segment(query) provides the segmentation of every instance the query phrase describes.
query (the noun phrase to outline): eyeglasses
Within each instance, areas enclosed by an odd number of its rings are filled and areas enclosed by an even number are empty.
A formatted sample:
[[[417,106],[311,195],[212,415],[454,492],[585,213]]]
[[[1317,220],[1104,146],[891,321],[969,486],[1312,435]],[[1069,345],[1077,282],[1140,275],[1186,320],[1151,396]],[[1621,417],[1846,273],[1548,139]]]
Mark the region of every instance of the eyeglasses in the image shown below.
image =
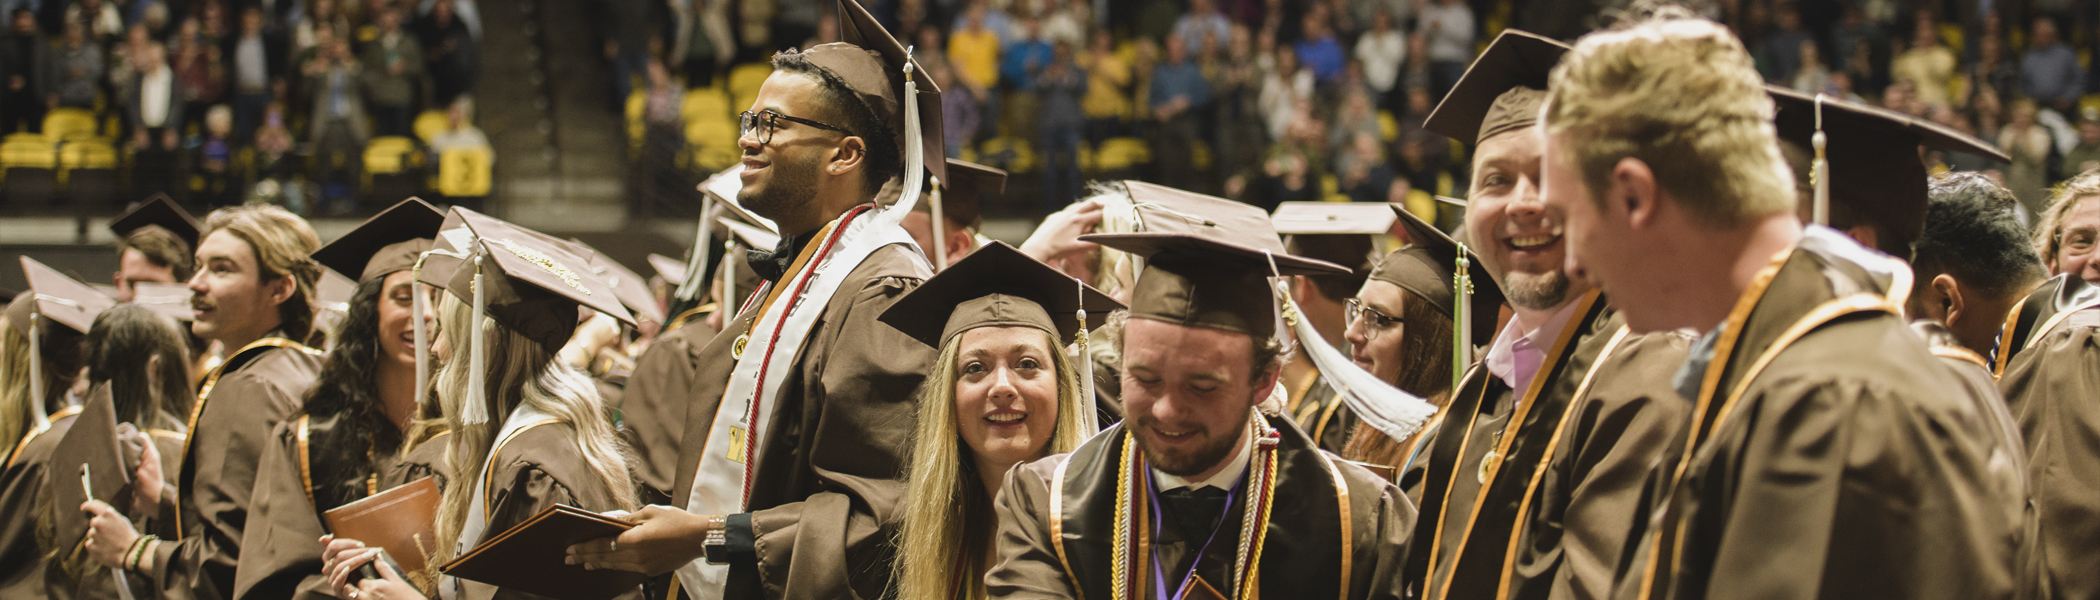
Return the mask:
[[[760,144],[769,144],[773,134],[779,127],[779,121],[784,120],[824,130],[838,132],[849,136],[856,135],[846,129],[807,119],[785,115],[767,109],[757,112],[746,111],[739,114],[739,138],[751,136],[754,130],[758,131],[756,138]]]
[[[2096,238],[2100,238],[2100,233],[2089,227],[2082,227],[2059,234],[2059,241],[2066,254],[2073,256],[2081,256],[2092,252],[2096,245],[2100,243]]]
[[[1362,320],[1364,325],[1364,334],[1367,341],[1375,340],[1382,332],[1397,328],[1403,324],[1402,319],[1385,315],[1365,305],[1360,298],[1351,298],[1346,301],[1345,312],[1345,321],[1352,326]]]

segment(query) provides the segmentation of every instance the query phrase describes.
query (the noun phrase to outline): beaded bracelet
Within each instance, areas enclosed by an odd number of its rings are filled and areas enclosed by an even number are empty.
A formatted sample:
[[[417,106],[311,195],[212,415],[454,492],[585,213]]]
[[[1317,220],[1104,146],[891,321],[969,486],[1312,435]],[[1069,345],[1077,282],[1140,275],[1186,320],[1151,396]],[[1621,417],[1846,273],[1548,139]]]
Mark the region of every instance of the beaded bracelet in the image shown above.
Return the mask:
[[[138,537],[127,551],[127,555],[124,565],[125,570],[136,571],[141,563],[146,552],[158,539],[156,535],[149,534]]]

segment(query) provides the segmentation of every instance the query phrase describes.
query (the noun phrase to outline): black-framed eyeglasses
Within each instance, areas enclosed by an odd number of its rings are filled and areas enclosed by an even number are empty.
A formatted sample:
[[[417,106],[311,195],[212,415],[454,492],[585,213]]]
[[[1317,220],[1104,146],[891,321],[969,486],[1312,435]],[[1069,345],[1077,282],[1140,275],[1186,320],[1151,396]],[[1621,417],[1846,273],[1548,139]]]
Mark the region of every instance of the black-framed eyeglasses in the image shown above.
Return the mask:
[[[764,144],[769,143],[775,130],[779,129],[779,121],[784,120],[824,130],[837,132],[850,136],[855,135],[849,130],[812,120],[786,115],[768,109],[756,112],[746,111],[739,114],[739,137],[751,136],[755,128],[758,132],[756,137],[759,143]]]
[[[1403,323],[1402,319],[1381,314],[1375,309],[1366,306],[1360,298],[1351,298],[1346,301],[1345,312],[1345,321],[1352,326],[1362,320],[1364,324],[1365,335],[1366,341],[1375,340],[1382,332],[1396,328]]]

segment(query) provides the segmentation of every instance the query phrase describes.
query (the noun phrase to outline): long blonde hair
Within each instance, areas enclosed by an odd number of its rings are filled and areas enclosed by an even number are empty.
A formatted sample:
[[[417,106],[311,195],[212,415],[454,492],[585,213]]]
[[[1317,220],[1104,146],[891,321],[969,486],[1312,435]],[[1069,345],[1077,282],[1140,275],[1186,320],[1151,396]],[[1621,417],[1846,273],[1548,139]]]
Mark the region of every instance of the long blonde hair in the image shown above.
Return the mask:
[[[0,327],[0,445],[0,463],[9,460],[15,447],[35,426],[33,411],[50,411],[56,399],[63,398],[71,388],[80,370],[79,334],[55,325],[49,318],[43,319],[41,363],[43,398],[31,399],[30,355],[32,350],[26,324],[0,318],[6,324]]]
[[[955,407],[961,335],[948,340],[918,395],[918,424],[913,438],[908,479],[908,494],[898,539],[900,550],[896,564],[899,598],[906,600],[947,600],[984,596],[981,578],[962,580],[962,590],[952,587],[960,575],[976,575],[985,571],[984,552],[994,532],[993,504],[972,464],[974,456],[959,434]],[[1042,336],[1054,366],[1058,385],[1057,423],[1044,455],[1073,452],[1095,432],[1081,431],[1085,410],[1093,410],[1092,398],[1081,398],[1077,371],[1050,333]]]
[[[471,306],[445,293],[438,309],[440,335],[453,354],[438,371],[434,387],[448,426],[454,434],[446,453],[447,472],[454,474],[443,493],[437,520],[438,540],[458,540],[473,501],[475,489],[504,417],[523,405],[572,425],[576,430],[576,448],[620,506],[611,508],[632,509],[639,505],[623,447],[606,415],[604,403],[593,382],[530,338],[485,316],[472,328]],[[471,377],[485,376],[486,406],[491,419],[484,423],[465,424],[458,417]],[[472,331],[478,331],[487,345],[487,374],[469,373],[466,351]],[[431,564],[439,564],[454,557],[454,546],[441,544]]]

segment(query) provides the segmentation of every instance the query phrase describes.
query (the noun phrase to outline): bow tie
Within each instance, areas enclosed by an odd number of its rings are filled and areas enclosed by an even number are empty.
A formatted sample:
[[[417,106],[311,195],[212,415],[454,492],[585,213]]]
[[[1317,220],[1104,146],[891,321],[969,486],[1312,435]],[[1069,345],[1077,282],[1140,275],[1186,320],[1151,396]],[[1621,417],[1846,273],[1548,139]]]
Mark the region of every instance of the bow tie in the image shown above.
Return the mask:
[[[1200,542],[1218,523],[1220,514],[1227,509],[1228,490],[1205,485],[1192,488],[1185,487],[1158,493],[1167,519],[1174,523],[1185,536]]]
[[[781,238],[775,249],[770,251],[753,248],[746,249],[745,261],[754,273],[766,281],[777,282],[785,275],[803,246],[813,239],[817,231],[813,231],[800,235]]]

